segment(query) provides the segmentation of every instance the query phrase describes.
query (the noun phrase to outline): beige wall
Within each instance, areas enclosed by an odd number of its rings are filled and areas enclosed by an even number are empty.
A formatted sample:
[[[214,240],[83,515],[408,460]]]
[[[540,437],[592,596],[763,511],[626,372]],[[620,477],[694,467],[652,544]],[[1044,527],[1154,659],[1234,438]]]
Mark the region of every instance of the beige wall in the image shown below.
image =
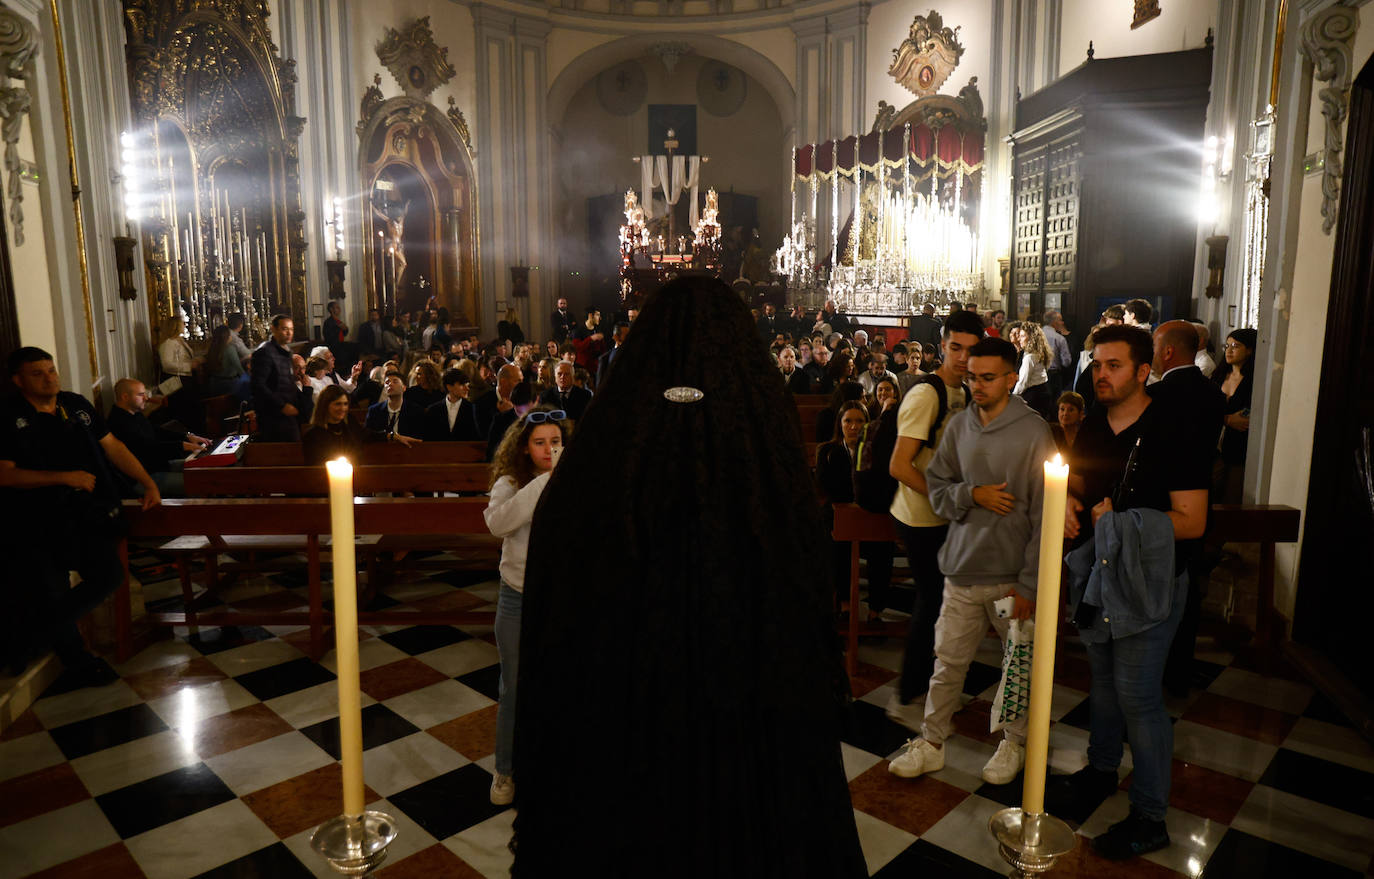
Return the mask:
[[[1177,0],[1161,3],[1161,15],[1136,29],[1131,29],[1134,0],[1063,0],[1060,51],[1060,74],[1073,69],[1085,61],[1089,41],[1093,42],[1095,54],[1097,58],[1162,53],[1198,48],[1203,45],[1209,27],[1215,28],[1217,21],[1217,3],[1203,0]]]
[[[1290,320],[1282,373],[1283,377],[1268,502],[1289,505],[1306,511],[1318,391],[1322,362],[1335,238],[1321,231],[1322,175],[1314,172],[1303,179],[1299,234],[1292,286],[1288,301]],[[1276,603],[1280,611],[1292,618],[1301,549],[1301,543],[1277,546]],[[1359,9],[1360,23],[1353,49],[1352,79],[1374,55],[1374,9],[1367,5]],[[1323,148],[1325,122],[1314,85],[1307,139],[1307,155]]]
[[[354,87],[359,95],[370,84],[374,73],[381,73],[383,95],[389,98],[403,93],[401,88],[376,57],[375,47],[389,27],[398,28],[416,18],[428,15],[436,44],[448,49],[448,61],[456,70],[455,77],[431,93],[430,102],[442,110],[446,109],[449,96],[454,96],[460,109],[471,122],[475,110],[477,81],[474,66],[474,31],[471,13],[467,7],[456,3],[431,0],[368,0],[351,4],[354,17],[352,59],[357,78]],[[357,142],[355,135],[351,142],[356,155]]]
[[[43,211],[38,187],[22,185],[25,243],[16,247],[13,224],[9,220],[10,202],[7,197],[5,204],[9,252],[16,299],[21,344],[37,346],[57,356],[57,340],[53,309],[53,297],[57,294],[52,285],[52,276],[47,259],[46,218]],[[18,149],[21,160],[35,162],[35,153],[30,123],[26,117],[22,125]]]

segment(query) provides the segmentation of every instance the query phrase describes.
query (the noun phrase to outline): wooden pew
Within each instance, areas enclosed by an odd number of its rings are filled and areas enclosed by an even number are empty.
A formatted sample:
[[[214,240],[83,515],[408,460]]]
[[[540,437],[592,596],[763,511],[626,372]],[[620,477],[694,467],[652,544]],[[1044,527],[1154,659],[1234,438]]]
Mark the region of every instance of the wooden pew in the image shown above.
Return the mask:
[[[360,465],[434,464],[477,463],[485,460],[486,442],[424,442],[408,448],[397,443],[376,442],[364,444],[362,460],[354,463]],[[250,467],[304,466],[303,450],[300,443],[264,443],[250,442],[244,446],[244,453],[240,465]]]
[[[1279,619],[1273,603],[1276,543],[1295,542],[1299,534],[1300,510],[1282,505],[1213,505],[1209,512],[1208,537],[1231,543],[1258,543],[1260,547],[1260,566],[1258,574],[1258,603],[1255,642],[1262,664],[1272,663],[1279,638]],[[896,541],[896,532],[891,515],[870,513],[854,504],[836,504],[832,539],[851,543],[850,611],[846,629],[846,670],[852,678],[857,666],[857,648],[859,635],[884,634],[889,630],[871,625],[860,625],[858,617],[859,571],[859,547],[861,541]]]
[[[247,466],[196,468],[185,471],[185,495],[194,498],[225,497],[264,497],[283,494],[325,496],[329,488],[324,466]],[[370,495],[382,493],[445,492],[486,492],[490,483],[491,465],[480,463],[407,463],[382,465],[364,464],[354,467],[354,488],[357,495]]]
[[[183,613],[151,613],[148,618],[157,625],[309,625],[309,655],[317,661],[325,649],[324,627],[329,616],[322,610],[321,545],[327,546],[331,529],[328,498],[275,498],[267,499],[169,499],[145,512],[137,501],[125,501],[122,513],[128,536],[120,546],[126,576],[115,597],[117,654],[121,662],[131,653],[131,612],[129,601],[127,540],[205,535],[218,540],[227,535],[276,539],[286,534],[304,537],[307,561],[308,611],[213,612],[197,613],[189,602]],[[360,498],[355,500],[355,530],[358,535],[378,534],[414,537],[433,534],[443,541],[453,535],[489,536],[483,516],[486,498]],[[488,611],[444,612],[411,611],[359,611],[359,623],[386,625],[428,624],[433,625],[492,624],[495,613]]]

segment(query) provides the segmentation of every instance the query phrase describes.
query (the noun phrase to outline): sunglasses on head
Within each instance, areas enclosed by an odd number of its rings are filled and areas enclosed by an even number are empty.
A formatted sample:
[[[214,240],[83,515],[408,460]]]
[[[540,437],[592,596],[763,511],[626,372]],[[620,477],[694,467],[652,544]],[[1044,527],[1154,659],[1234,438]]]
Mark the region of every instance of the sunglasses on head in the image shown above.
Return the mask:
[[[550,411],[534,411],[527,413],[526,418],[527,423],[532,424],[539,424],[551,421],[555,422],[563,420],[567,418],[567,413],[563,410],[552,410]]]

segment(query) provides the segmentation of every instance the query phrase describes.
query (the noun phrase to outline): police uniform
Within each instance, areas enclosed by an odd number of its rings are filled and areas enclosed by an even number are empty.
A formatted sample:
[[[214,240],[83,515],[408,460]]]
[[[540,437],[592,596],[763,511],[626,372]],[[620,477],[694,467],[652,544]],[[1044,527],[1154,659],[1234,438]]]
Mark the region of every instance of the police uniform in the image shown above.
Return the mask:
[[[8,661],[17,662],[51,647],[70,665],[73,658],[88,658],[75,623],[119,587],[124,573],[118,556],[120,492],[100,442],[109,432],[102,417],[82,395],[59,391],[54,413],[41,412],[17,393],[0,403],[0,459],[26,470],[49,471],[83,470],[96,476],[95,490],[88,492],[61,485],[0,490],[5,524],[0,536],[10,574],[5,592],[10,628],[6,643]],[[69,586],[68,570],[77,570],[81,581],[75,588]]]

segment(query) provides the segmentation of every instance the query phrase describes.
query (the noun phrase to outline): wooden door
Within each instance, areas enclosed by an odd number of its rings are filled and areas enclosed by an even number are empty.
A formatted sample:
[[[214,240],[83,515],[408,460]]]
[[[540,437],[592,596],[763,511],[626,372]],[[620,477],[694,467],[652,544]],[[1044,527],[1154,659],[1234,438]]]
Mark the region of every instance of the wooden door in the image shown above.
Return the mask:
[[[1329,661],[1331,668],[1324,676],[1343,675],[1345,692],[1360,692],[1368,705],[1374,705],[1374,675],[1370,675],[1370,583],[1374,576],[1374,411],[1374,247],[1374,165],[1362,157],[1374,156],[1374,60],[1366,64],[1352,88],[1343,180],[1324,351],[1302,352],[1302,356],[1323,357],[1294,624],[1294,640]]]

